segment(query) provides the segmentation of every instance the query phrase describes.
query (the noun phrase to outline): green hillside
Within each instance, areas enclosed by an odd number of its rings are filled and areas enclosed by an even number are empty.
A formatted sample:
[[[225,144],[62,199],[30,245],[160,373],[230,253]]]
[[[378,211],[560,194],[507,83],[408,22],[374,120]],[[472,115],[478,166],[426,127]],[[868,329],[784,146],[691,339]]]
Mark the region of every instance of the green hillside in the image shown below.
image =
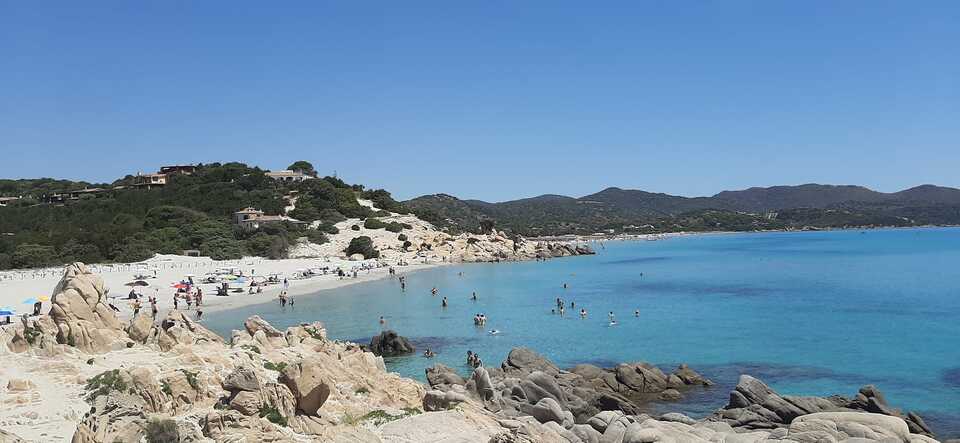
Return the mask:
[[[363,185],[350,185],[335,177],[316,178],[299,182],[281,182],[268,177],[262,169],[239,163],[198,165],[192,174],[168,174],[166,185],[147,189],[133,187],[136,177],[128,176],[109,184],[95,184],[48,179],[28,180],[0,180],[0,197],[22,197],[0,208],[0,269],[48,266],[76,260],[87,262],[128,262],[146,259],[157,253],[179,254],[186,250],[197,250],[203,255],[219,259],[238,258],[244,255],[283,257],[291,243],[298,237],[308,235],[313,242],[321,243],[325,240],[321,231],[305,230],[302,223],[283,222],[267,224],[252,230],[239,229],[231,220],[233,213],[247,207],[257,208],[267,214],[279,215],[288,203],[287,197],[296,197],[297,208],[288,215],[302,222],[322,221],[321,230],[331,232],[331,224],[348,217],[363,218],[374,215],[371,210],[358,204],[357,197],[372,199],[380,207],[400,211],[404,209],[384,190],[364,190]],[[290,166],[315,175],[309,163],[299,162]]]

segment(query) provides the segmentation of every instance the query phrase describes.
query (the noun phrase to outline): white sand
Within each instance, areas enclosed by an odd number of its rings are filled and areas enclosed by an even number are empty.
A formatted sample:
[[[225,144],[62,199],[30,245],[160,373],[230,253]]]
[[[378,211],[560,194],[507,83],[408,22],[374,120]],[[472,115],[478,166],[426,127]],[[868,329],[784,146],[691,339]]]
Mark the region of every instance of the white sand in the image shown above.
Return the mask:
[[[302,258],[298,259],[269,260],[256,257],[227,261],[215,261],[210,259],[167,255],[159,255],[145,262],[132,264],[94,265],[89,267],[103,278],[115,305],[119,307],[121,318],[129,318],[132,313],[131,304],[126,298],[131,288],[124,285],[134,280],[135,275],[152,275],[156,270],[156,278],[147,278],[148,286],[135,288],[142,296],[142,311],[150,312],[146,297],[154,295],[158,296],[158,308],[162,317],[172,307],[175,290],[172,285],[192,274],[197,282],[205,274],[221,268],[239,268],[246,277],[252,275],[263,276],[278,274],[289,281],[288,293],[297,297],[350,284],[368,281],[389,276],[389,266],[384,263],[374,269],[358,271],[357,278],[347,277],[341,280],[334,273],[303,279],[294,278],[296,272],[301,269],[328,267],[333,270],[339,267],[348,272],[363,265],[378,266],[377,260],[349,261],[341,258],[319,259]],[[32,305],[22,303],[26,299],[52,295],[53,290],[62,276],[62,270],[48,269],[15,273],[5,273],[0,282],[0,307],[12,307],[20,314],[32,312]],[[255,294],[239,293],[231,292],[229,296],[216,296],[217,284],[200,284],[203,291],[203,309],[204,313],[276,300],[284,284],[267,285],[260,294]],[[440,263],[425,264],[421,263],[404,266],[394,266],[398,275],[435,266]],[[42,312],[46,313],[51,304],[44,301]],[[185,309],[185,303],[181,298],[180,309]]]

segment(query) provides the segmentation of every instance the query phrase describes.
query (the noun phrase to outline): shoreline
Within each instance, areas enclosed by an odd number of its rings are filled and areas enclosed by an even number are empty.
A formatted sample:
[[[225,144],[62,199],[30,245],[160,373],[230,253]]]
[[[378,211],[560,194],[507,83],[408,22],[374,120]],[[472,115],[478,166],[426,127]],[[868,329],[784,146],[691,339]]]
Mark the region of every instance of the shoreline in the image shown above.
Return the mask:
[[[684,231],[641,234],[629,234],[581,235],[572,234],[557,236],[549,236],[525,238],[526,241],[537,242],[564,242],[569,243],[607,241],[652,241],[679,237],[696,236],[719,235],[779,233],[789,234],[796,233],[839,232],[850,231],[874,231],[897,230],[926,229],[941,229],[960,228],[960,225],[922,225],[918,226],[888,226],[866,227],[832,228],[776,230],[734,231]]]
[[[137,274],[151,274],[150,278],[144,279],[149,285],[135,288],[141,299],[141,312],[151,312],[147,297],[157,296],[158,318],[163,318],[173,307],[174,284],[191,275],[198,279],[205,273],[224,268],[237,268],[247,275],[264,276],[274,274],[289,278],[288,296],[304,297],[349,285],[377,280],[390,276],[389,270],[392,266],[399,275],[454,263],[444,262],[414,263],[398,266],[373,260],[351,261],[340,259],[292,259],[270,260],[257,257],[249,257],[239,260],[221,261],[181,256],[159,255],[145,262],[129,264],[99,264],[89,266],[104,281],[113,304],[119,309],[117,316],[126,323],[133,317],[132,301],[127,298],[130,287],[126,286]],[[16,309],[16,317],[31,313],[32,306],[24,301],[37,298],[43,302],[42,312],[46,312],[50,305],[49,297],[62,276],[63,270],[44,269],[21,272],[19,278],[0,279],[0,306]],[[198,283],[204,293],[202,309],[204,314],[222,311],[275,301],[283,288],[283,284],[264,285],[262,293],[248,294],[249,288],[244,284],[243,292],[233,293],[229,296],[216,296],[216,283]],[[341,268],[350,275],[353,268],[357,268],[357,278],[347,276],[340,280],[334,272],[296,280],[291,276],[300,270],[318,267]],[[179,311],[196,312],[196,306],[187,311],[184,300],[179,301]],[[370,269],[359,269],[368,265]]]

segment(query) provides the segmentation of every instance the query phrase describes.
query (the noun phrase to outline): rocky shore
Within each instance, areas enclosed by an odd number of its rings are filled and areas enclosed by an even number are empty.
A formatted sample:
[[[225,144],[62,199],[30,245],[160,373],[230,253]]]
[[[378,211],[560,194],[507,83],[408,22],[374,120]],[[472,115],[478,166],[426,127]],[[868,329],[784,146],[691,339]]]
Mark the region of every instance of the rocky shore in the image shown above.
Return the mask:
[[[175,310],[156,322],[145,314],[123,323],[106,304],[104,282],[80,263],[69,265],[51,300],[53,305],[49,313],[0,330],[0,354],[5,362],[0,371],[0,442],[40,441],[105,442],[488,442],[628,443],[645,442],[935,442],[919,415],[894,410],[876,387],[866,386],[852,399],[781,396],[755,378],[743,376],[725,407],[700,421],[675,413],[653,417],[643,413],[643,405],[652,400],[674,400],[693,389],[704,389],[713,383],[686,365],[667,372],[647,363],[624,363],[608,369],[584,364],[564,371],[530,349],[514,348],[499,367],[477,367],[467,380],[451,369],[439,365],[426,370],[429,387],[387,372],[382,358],[356,344],[330,340],[320,323],[303,324],[280,331],[258,317],[249,318],[225,340]],[[393,351],[403,342],[399,336],[389,334],[371,341],[379,351]]]
[[[874,386],[863,386],[852,400],[837,395],[826,398],[781,396],[761,381],[748,375],[742,375],[726,406],[708,417],[698,421],[677,412],[653,417],[642,412],[644,404],[652,400],[670,401],[681,399],[685,391],[711,386],[713,382],[683,364],[669,374],[645,362],[619,364],[613,368],[579,365],[566,371],[529,349],[515,347],[499,367],[476,368],[469,379],[460,378],[453,370],[439,364],[426,370],[426,376],[432,389],[426,393],[424,405],[427,410],[441,409],[460,398],[471,398],[499,417],[499,423],[512,430],[492,441],[541,441],[543,429],[528,426],[535,421],[564,441],[592,443],[683,442],[864,442],[868,441],[919,442],[936,441],[921,417],[911,412],[905,414],[888,405],[882,393]]]

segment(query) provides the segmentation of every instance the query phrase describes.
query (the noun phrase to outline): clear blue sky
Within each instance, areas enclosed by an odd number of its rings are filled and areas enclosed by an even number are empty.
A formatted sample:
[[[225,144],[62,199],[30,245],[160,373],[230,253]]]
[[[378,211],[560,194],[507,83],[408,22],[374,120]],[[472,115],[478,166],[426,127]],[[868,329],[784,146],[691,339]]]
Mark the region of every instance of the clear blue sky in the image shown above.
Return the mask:
[[[0,2],[0,178],[51,176],[102,182],[164,164],[237,160],[277,170],[300,158],[312,161],[323,174],[336,170],[346,180],[386,188],[401,198],[439,192],[494,201],[551,193],[579,196],[612,186],[688,195],[710,195],[724,189],[811,182],[864,185],[887,192],[927,182],[960,187],[960,1],[809,1],[446,2],[235,2],[231,1],[75,2]]]

